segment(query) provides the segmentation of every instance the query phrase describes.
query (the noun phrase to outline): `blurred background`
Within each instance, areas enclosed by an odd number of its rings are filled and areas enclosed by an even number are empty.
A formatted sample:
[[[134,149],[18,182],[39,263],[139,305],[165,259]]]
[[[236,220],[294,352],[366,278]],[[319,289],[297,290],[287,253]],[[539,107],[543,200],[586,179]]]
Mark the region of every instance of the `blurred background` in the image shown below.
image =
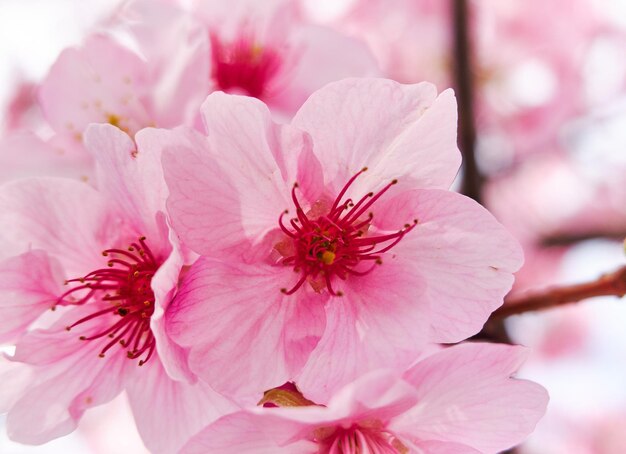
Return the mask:
[[[626,235],[626,0],[304,0],[294,2],[305,20],[363,41],[376,56],[382,75],[408,84],[425,80],[435,83],[440,90],[454,86],[459,103],[459,144],[465,160],[456,188],[484,204],[516,235],[526,251],[526,264],[519,273],[508,304],[519,301],[525,294],[552,286],[588,282],[626,265],[624,242]],[[607,296],[544,311],[507,317],[503,329],[483,333],[484,338],[528,345],[532,351],[520,375],[544,385],[552,396],[548,412],[533,435],[516,452],[532,454],[626,454],[626,301]],[[30,130],[45,138],[47,130],[37,103],[37,89],[59,54],[65,47],[79,45],[86,35],[110,22],[120,2],[109,0],[0,0],[0,163],[10,158],[12,144]],[[78,432],[40,447],[26,447],[9,441],[0,429],[0,452],[10,454],[45,453],[145,453],[122,395],[110,404],[87,413]],[[0,170],[1,180],[13,178]],[[177,2],[187,7],[193,2]]]

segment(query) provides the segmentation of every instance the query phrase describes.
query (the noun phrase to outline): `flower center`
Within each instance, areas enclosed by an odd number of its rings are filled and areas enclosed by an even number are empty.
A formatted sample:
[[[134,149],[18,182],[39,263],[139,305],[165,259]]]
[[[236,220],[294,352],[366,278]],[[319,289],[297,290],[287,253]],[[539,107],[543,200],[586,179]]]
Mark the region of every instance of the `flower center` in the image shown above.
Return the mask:
[[[155,299],[151,286],[151,280],[158,268],[158,263],[146,243],[146,238],[142,237],[125,249],[108,249],[102,252],[102,256],[109,257],[106,268],[98,269],[81,278],[67,280],[66,285],[73,283],[80,284],[67,291],[58,298],[56,304],[73,305],[102,302],[108,306],[85,317],[66,327],[68,331],[79,325],[95,319],[99,320],[107,327],[89,336],[80,336],[80,340],[89,341],[105,338],[107,342],[98,356],[104,357],[107,351],[117,344],[126,349],[128,358],[135,359],[142,357],[139,362],[140,366],[149,360],[155,350],[155,339],[150,328],[150,319],[154,311]]]
[[[277,73],[281,66],[281,57],[274,50],[260,45],[248,36],[242,35],[230,43],[224,43],[215,35],[211,35],[212,51],[212,76],[219,89],[228,92],[238,91],[252,97],[261,98],[266,95],[272,79]]]
[[[281,261],[282,265],[293,266],[295,272],[300,272],[300,278],[291,289],[282,288],[282,292],[288,295],[294,294],[307,280],[315,291],[320,291],[325,287],[332,296],[341,296],[343,292],[334,290],[332,283],[335,277],[344,280],[350,275],[362,276],[368,274],[378,265],[382,264],[382,255],[393,247],[410,231],[417,225],[417,219],[411,224],[405,224],[401,230],[387,234],[368,235],[374,216],[370,209],[377,200],[398,181],[393,180],[376,194],[370,192],[355,203],[352,199],[342,200],[350,185],[368,168],[364,168],[352,177],[340,192],[329,210],[315,219],[311,212],[307,215],[300,205],[296,193],[297,183],[293,186],[292,197],[296,210],[296,217],[289,220],[290,228],[285,225],[283,218],[288,211],[283,212],[279,219],[280,228],[291,240],[286,248],[284,244],[278,244],[274,247],[285,257]],[[364,269],[362,265],[368,263],[372,265]]]
[[[350,427],[346,428],[339,426],[318,428],[313,433],[313,439],[319,444],[319,454],[363,454],[368,453],[401,454],[407,454],[409,451],[403,443],[392,434],[386,430],[381,422],[377,420],[371,421],[363,421],[358,424],[354,424]]]

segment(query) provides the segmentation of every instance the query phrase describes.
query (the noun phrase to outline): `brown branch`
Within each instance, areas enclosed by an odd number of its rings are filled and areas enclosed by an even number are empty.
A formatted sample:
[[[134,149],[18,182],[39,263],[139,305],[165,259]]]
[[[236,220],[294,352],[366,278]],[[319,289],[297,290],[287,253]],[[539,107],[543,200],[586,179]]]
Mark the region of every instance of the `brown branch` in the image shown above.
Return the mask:
[[[519,314],[531,311],[543,310],[581,301],[585,299],[601,296],[612,296],[621,297],[626,295],[626,265],[613,272],[602,276],[597,280],[585,283],[566,286],[549,288],[545,290],[526,294],[506,299],[504,305],[497,310],[491,315],[491,319],[498,319],[512,315]]]
[[[461,192],[480,203],[482,190],[483,178],[478,168],[475,153],[476,130],[474,117],[472,63],[471,58],[472,54],[470,36],[469,13],[467,0],[453,0],[452,6],[453,28],[453,52],[455,88],[458,104],[459,121],[458,126],[458,144],[463,156],[464,171]]]
[[[596,239],[605,239],[622,241],[626,236],[626,230],[622,230],[620,231],[616,229],[615,231],[591,231],[579,234],[561,234],[544,237],[541,241],[541,245],[545,247],[550,247],[569,246],[584,241]]]

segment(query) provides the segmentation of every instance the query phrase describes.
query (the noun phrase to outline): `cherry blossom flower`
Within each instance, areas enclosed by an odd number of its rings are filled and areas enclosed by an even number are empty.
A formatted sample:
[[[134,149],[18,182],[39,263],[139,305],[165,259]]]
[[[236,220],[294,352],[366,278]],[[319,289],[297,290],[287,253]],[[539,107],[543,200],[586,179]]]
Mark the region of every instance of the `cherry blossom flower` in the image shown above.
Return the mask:
[[[455,142],[456,108],[451,90],[438,95],[432,84],[403,85],[383,79],[349,79],[326,86],[308,99],[290,125],[275,125],[267,108],[256,99],[219,93],[210,94],[202,109],[209,137],[192,132],[173,131],[164,152],[165,177],[171,193],[168,204],[173,224],[185,244],[201,256],[181,282],[180,294],[184,296],[168,307],[167,331],[178,344],[190,350],[190,368],[218,390],[248,402],[258,399],[259,393],[295,377],[309,398],[322,401],[328,393],[374,367],[405,367],[414,361],[426,342],[457,342],[479,331],[489,314],[500,305],[522,260],[519,246],[486,210],[468,198],[446,190],[456,175],[460,158]],[[324,376],[325,386],[312,386]]]
[[[218,0],[204,1],[193,1],[191,11],[202,19],[206,26],[211,44],[211,91],[220,90],[231,93],[248,95],[263,100],[275,113],[291,117],[311,93],[327,83],[347,77],[379,75],[378,64],[364,42],[344,35],[330,28],[314,25],[304,17],[299,8],[299,2],[292,0],[273,0],[262,2],[251,0],[238,0],[225,3]]]
[[[374,371],[345,386],[320,406],[302,399],[282,399],[288,405],[280,408],[254,407],[222,417],[193,437],[181,451],[185,454],[216,454],[236,451],[242,453],[386,453],[496,453],[516,445],[530,434],[546,410],[547,394],[541,386],[531,382],[511,378],[525,358],[524,348],[490,344],[467,344],[451,347],[422,360],[401,375],[384,371]]]
[[[149,138],[140,133],[136,137],[137,146],[125,133],[110,125],[95,125],[86,131],[85,140],[97,163],[98,190],[78,181],[59,178],[32,178],[7,183],[0,190],[0,219],[4,259],[0,264],[0,312],[5,322],[0,330],[0,342],[16,342],[15,354],[9,358],[11,367],[5,367],[0,411],[8,411],[7,424],[9,436],[20,443],[40,444],[74,430],[85,409],[110,401],[123,390],[127,392],[141,436],[151,452],[174,452],[191,434],[229,409],[230,405],[207,386],[198,382],[186,367],[186,353],[169,341],[163,330],[163,313],[175,293],[185,256],[165,220],[165,202],[167,191],[163,179],[159,155],[154,153]]]
[[[199,3],[193,12],[185,11],[174,2],[137,0],[125,3],[100,32],[89,36],[82,46],[69,48],[62,52],[42,84],[39,93],[44,116],[54,131],[53,145],[66,149],[82,146],[82,133],[89,123],[109,123],[133,135],[142,128],[152,126],[167,128],[183,125],[193,126],[201,103],[209,93],[215,90],[235,91],[264,99],[286,115],[291,115],[314,90],[331,81],[348,76],[377,75],[377,64],[365,45],[359,41],[322,27],[307,26],[295,12],[295,2],[279,2],[256,10],[263,11],[263,17],[257,16],[245,1],[239,6],[229,3],[227,15],[218,1]]]
[[[110,33],[90,35],[82,46],[65,49],[60,55],[40,87],[40,101],[45,118],[55,133],[52,139],[55,145],[67,149],[75,147],[82,148],[84,129],[91,123],[109,123],[133,135],[142,128],[154,125],[170,127],[185,123],[193,124],[193,113],[208,92],[208,82],[202,85],[192,82],[187,75],[188,71],[198,72],[197,65],[193,66],[189,61],[171,61],[169,66],[158,71],[154,67],[157,62],[146,61],[138,54]],[[176,16],[170,12],[171,26],[179,25],[180,46],[186,46],[187,52],[205,55],[208,50],[206,42],[199,38],[195,42],[187,36],[194,33],[193,24],[184,23],[189,30],[182,30],[184,17]],[[182,93],[171,90],[169,86],[182,86],[188,89]]]

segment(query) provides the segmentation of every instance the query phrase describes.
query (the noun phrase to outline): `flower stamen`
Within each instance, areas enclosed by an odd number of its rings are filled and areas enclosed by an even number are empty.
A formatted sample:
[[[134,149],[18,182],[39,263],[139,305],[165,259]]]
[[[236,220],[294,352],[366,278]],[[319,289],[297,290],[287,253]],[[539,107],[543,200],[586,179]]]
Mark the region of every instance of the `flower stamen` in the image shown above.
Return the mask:
[[[349,179],[336,198],[327,213],[314,218],[303,209],[296,192],[299,184],[295,183],[290,194],[296,210],[296,216],[290,219],[287,225],[284,218],[290,211],[284,210],[279,217],[279,228],[293,243],[293,248],[289,248],[290,253],[284,253],[280,263],[291,267],[300,274],[300,278],[290,289],[282,288],[282,292],[287,295],[293,294],[308,281],[317,292],[324,288],[333,296],[340,296],[344,293],[334,290],[333,282],[336,277],[344,281],[349,275],[362,276],[369,274],[377,266],[382,264],[382,255],[398,244],[401,239],[418,224],[416,218],[412,224],[406,224],[399,231],[378,235],[368,235],[374,218],[371,208],[398,180],[393,180],[376,193],[370,192],[354,203],[352,199],[342,200],[353,183],[368,168],[364,168]],[[360,269],[360,265],[369,261],[374,263],[365,270]]]
[[[111,320],[111,326],[89,336],[79,336],[80,341],[91,341],[107,337],[111,339],[100,351],[99,356],[103,357],[117,343],[127,350],[127,358],[134,359],[143,357],[139,362],[140,366],[149,360],[155,350],[156,342],[150,327],[150,319],[154,311],[155,299],[151,286],[151,280],[159,266],[157,261],[146,242],[146,238],[142,236],[125,250],[119,249],[108,249],[102,252],[103,257],[108,257],[107,268],[96,269],[83,277],[67,280],[64,284],[80,283],[57,298],[56,305],[80,305],[99,301],[111,305],[78,320],[65,328],[70,331],[77,326],[104,317]]]

